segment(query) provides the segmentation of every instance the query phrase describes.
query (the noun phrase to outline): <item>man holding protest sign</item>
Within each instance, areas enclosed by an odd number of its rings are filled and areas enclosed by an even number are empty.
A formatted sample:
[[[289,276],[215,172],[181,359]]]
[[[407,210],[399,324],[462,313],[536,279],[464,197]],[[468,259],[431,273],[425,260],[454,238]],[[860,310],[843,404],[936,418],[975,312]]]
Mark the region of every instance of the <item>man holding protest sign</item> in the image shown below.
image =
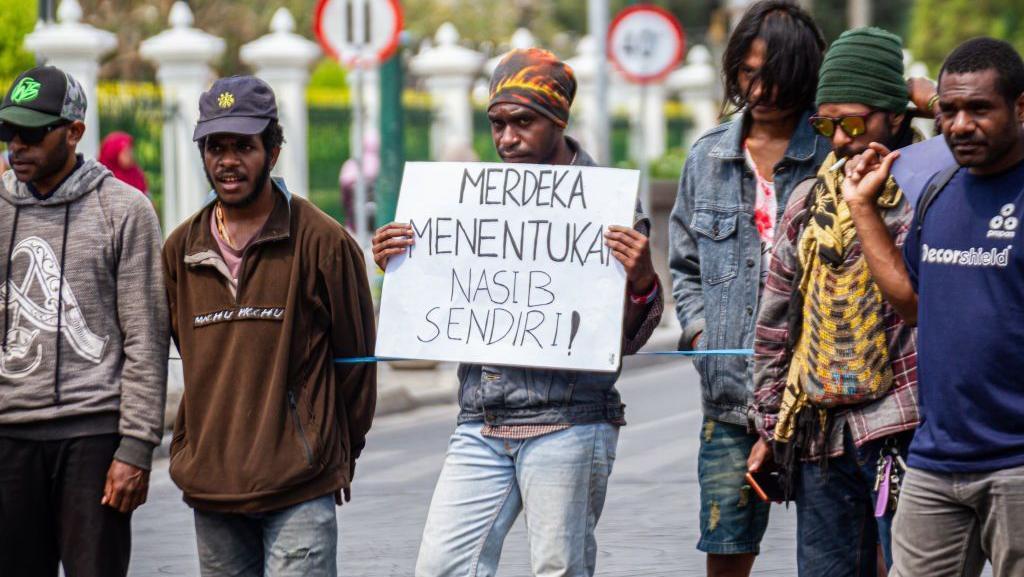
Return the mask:
[[[459,366],[461,412],[434,495],[423,536],[416,571],[417,577],[495,575],[504,538],[520,511],[526,512],[534,575],[593,576],[596,560],[595,528],[603,507],[608,478],[614,461],[619,426],[624,425],[624,407],[614,386],[619,373],[468,364]],[[577,84],[571,69],[545,50],[514,50],[501,61],[492,78],[489,114],[494,142],[500,156],[507,163],[570,166],[596,166],[588,154],[564,134]],[[633,353],[647,341],[662,313],[662,297],[651,259],[647,236],[649,221],[637,210],[633,227],[607,226],[599,252],[613,256],[625,269],[627,293],[622,353]],[[374,260],[384,269],[389,259],[410,252],[417,232],[411,224],[390,223],[377,231],[373,241]],[[573,203],[572,186],[568,194],[550,202]],[[622,306],[618,298],[607,307]]]

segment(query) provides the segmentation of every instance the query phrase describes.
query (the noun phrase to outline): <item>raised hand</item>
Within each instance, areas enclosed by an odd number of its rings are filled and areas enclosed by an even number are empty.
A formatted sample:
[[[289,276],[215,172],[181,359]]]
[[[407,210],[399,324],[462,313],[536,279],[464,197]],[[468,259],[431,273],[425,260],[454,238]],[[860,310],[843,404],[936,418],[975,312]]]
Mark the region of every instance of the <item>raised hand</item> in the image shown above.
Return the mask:
[[[890,174],[893,162],[899,157],[899,151],[891,151],[883,145],[878,143],[871,143],[869,149],[862,154],[849,159],[844,167],[845,177],[842,186],[843,199],[851,206],[873,205],[881,192]]]

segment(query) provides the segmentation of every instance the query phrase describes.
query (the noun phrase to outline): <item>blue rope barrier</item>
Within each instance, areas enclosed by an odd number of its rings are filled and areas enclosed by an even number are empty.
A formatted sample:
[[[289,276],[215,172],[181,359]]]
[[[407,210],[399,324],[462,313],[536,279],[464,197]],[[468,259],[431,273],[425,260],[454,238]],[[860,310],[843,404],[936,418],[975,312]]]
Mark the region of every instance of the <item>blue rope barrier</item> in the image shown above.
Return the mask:
[[[753,349],[713,349],[715,350],[695,351],[642,351],[634,354],[641,355],[680,356],[752,356],[754,353]],[[357,357],[335,358],[334,361],[337,364],[357,364],[407,360],[413,360],[396,357],[387,357],[367,356],[365,357]]]
[[[634,354],[638,355],[653,355],[676,356],[753,356],[755,350],[751,349],[714,349],[716,350],[694,351],[641,351]]]

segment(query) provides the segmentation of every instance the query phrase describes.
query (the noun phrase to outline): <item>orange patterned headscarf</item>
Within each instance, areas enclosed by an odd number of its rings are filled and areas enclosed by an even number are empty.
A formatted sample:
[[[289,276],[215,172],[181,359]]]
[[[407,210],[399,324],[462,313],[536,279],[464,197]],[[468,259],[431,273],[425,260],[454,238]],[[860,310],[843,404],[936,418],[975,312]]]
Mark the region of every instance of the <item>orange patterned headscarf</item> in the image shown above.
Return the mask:
[[[537,48],[513,50],[504,57],[495,70],[490,83],[490,97],[489,108],[498,104],[509,103],[528,107],[550,119],[558,126],[563,128],[567,125],[570,107],[574,98],[577,86],[574,74],[570,67],[556,58],[551,52]]]

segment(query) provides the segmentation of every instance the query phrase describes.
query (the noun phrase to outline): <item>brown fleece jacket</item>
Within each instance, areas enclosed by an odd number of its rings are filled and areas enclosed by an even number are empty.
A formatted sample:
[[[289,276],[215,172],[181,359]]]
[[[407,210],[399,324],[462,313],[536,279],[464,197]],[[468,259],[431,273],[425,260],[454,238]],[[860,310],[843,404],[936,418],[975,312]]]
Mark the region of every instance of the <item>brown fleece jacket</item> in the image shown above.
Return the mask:
[[[244,252],[236,286],[232,284],[211,232],[212,203],[177,228],[168,238],[163,254],[173,333],[184,363],[185,392],[177,416],[171,450],[170,474],[190,506],[203,510],[248,513],[279,509],[348,488],[375,411],[376,371],[372,364],[336,365],[333,358],[372,355],[375,337],[374,316],[362,252],[341,226],[306,200],[290,196],[275,185],[276,204],[261,232]]]

